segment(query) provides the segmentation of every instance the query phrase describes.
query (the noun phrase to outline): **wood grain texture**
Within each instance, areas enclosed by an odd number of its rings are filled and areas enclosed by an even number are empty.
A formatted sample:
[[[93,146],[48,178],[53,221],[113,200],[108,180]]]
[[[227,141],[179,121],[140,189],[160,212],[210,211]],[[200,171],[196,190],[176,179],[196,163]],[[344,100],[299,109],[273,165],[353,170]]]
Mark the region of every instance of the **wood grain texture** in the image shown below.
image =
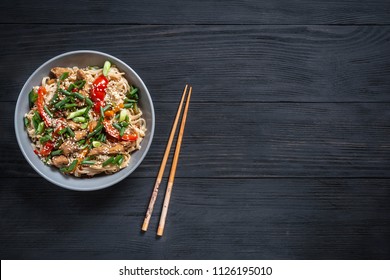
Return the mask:
[[[180,178],[176,180],[164,237],[158,240],[155,236],[158,220],[159,206],[151,220],[150,231],[141,235],[140,228],[153,182],[152,178],[129,178],[114,187],[102,191],[83,193],[64,190],[53,186],[40,178],[18,178],[1,180],[0,187],[1,240],[0,255],[2,259],[360,259],[387,259],[390,253],[390,218],[388,214],[390,210],[390,181],[386,179],[214,179]],[[161,206],[161,196],[156,205]],[[187,220],[191,222],[191,231],[189,229]]]
[[[327,103],[202,103],[191,102],[176,177],[292,177],[390,177],[390,147],[388,140],[390,133],[390,103],[379,104],[375,103],[341,103],[335,104]],[[13,116],[15,102],[2,102],[3,112],[1,121],[6,136],[1,138],[0,149],[3,170],[0,177],[38,176],[28,165],[19,151],[14,135]],[[156,177],[177,107],[175,103],[156,103],[156,129],[153,144],[144,162],[132,176]]]
[[[63,52],[81,49],[94,49],[107,52],[123,60],[135,69],[147,85],[155,102],[178,102],[181,89],[186,82],[193,84],[196,93],[192,99],[196,102],[263,102],[390,102],[390,26],[202,26],[156,26],[38,25],[23,25],[0,25],[2,37],[0,44],[1,49],[0,82],[5,93],[0,95],[0,101],[15,101],[25,81],[36,68],[47,60]]]
[[[0,4],[0,106],[0,166],[0,255],[1,259],[390,259],[390,253],[390,94],[390,1],[331,0],[223,1],[124,1],[43,1],[35,2],[3,0]],[[39,177],[22,156],[16,142],[13,125],[14,108],[18,94],[27,78],[39,65],[56,55],[78,49],[92,49],[109,53],[126,62],[142,77],[152,95],[156,111],[155,137],[149,153],[139,168],[123,181],[108,189],[85,193],[64,190]],[[143,235],[140,230],[184,83],[193,84],[194,90],[163,239],[155,238],[163,196],[158,196],[148,232]],[[164,194],[168,175],[166,171],[160,190]]]
[[[244,0],[238,1],[229,0],[219,1],[208,0],[196,1],[187,0],[177,1],[160,1],[156,0],[148,1],[137,0],[129,2],[125,0],[107,1],[109,0],[75,2],[71,1],[55,1],[43,0],[32,2],[17,0],[1,0],[0,5],[0,23],[50,23],[54,24],[65,23],[73,24],[82,23],[115,24],[119,23],[134,24],[390,24],[390,7],[389,2],[381,0],[362,1],[354,0],[329,1],[323,0],[305,0],[289,1],[283,0],[269,1],[265,0],[253,1]]]

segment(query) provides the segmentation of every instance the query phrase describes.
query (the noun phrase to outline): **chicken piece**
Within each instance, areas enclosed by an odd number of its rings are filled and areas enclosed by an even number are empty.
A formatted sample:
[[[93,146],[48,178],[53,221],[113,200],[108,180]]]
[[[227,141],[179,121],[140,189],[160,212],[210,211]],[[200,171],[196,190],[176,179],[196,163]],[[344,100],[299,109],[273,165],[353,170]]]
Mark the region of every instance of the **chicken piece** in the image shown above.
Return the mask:
[[[83,87],[79,90],[79,93],[85,96],[85,97],[89,97],[90,85],[87,83],[85,83]],[[82,69],[79,69],[77,72],[77,78],[78,80],[82,80],[86,81],[87,79],[87,77],[85,73]]]
[[[81,69],[80,68],[77,72],[77,79],[80,80],[86,80],[87,77],[86,76],[85,72]]]
[[[77,150],[78,148],[77,146],[73,141],[67,140],[58,148],[62,150],[63,150],[63,154],[66,156],[69,156],[67,155],[71,154]]]
[[[129,147],[134,145],[135,144],[131,141],[123,141],[119,143],[124,147],[124,149],[130,148]]]
[[[123,145],[119,144],[117,144],[113,146],[109,149],[108,153],[111,154],[116,154],[124,152],[124,149]]]
[[[106,155],[111,154],[115,154],[122,153],[125,151],[123,146],[120,144],[115,144],[114,146],[106,145],[108,144],[104,144],[99,147],[91,149],[88,155],[89,156],[97,155],[102,154]]]
[[[71,120],[67,121],[68,126],[73,130],[77,130],[81,128],[81,125]]]
[[[63,155],[59,155],[61,156],[56,156],[52,158],[53,165],[59,168],[63,167],[64,166],[68,165],[69,161],[68,158]]]
[[[74,137],[76,141],[78,141],[86,137],[87,135],[87,131],[83,130],[76,130],[78,131],[74,131],[75,135],[75,137]]]
[[[63,73],[68,72],[70,76],[73,72],[73,69],[69,68],[59,67],[54,67],[56,68],[52,68],[51,71],[55,76],[57,78],[59,78]]]

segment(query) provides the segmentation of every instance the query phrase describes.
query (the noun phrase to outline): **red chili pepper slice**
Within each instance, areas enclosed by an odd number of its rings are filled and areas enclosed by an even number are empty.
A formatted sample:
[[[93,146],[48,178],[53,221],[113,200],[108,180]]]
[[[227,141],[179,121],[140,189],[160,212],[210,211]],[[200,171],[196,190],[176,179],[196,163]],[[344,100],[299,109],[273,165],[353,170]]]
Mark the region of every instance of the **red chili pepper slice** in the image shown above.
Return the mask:
[[[49,127],[51,126],[51,121],[52,121],[50,117],[46,112],[44,109],[44,95],[46,95],[47,94],[46,89],[42,86],[40,86],[38,90],[38,94],[37,103],[38,111],[46,126]]]
[[[113,137],[124,141],[133,141],[137,140],[138,136],[135,134],[124,134],[121,138],[119,131],[114,127],[110,121],[106,120],[103,123],[105,129],[108,134]]]
[[[107,78],[103,75],[101,75],[97,77],[93,83],[93,85],[91,91],[91,97],[92,101],[96,102],[97,101],[103,101],[106,93],[106,89],[109,82]]]
[[[124,134],[121,139],[125,141],[133,141],[137,140],[138,136],[135,134]]]
[[[50,154],[54,147],[54,143],[51,141],[47,141],[49,142],[46,142],[42,148],[41,147],[40,154],[42,156],[48,156]]]

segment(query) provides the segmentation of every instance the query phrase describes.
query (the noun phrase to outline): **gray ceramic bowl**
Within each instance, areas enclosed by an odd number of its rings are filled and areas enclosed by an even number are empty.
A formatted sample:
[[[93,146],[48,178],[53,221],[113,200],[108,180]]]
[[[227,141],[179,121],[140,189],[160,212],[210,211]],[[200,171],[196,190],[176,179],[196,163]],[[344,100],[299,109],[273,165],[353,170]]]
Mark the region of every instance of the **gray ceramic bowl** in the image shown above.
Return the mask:
[[[119,182],[125,178],[135,170],[140,164],[146,155],[151,144],[154,132],[155,120],[154,109],[151,97],[144,83],[134,70],[122,61],[110,55],[101,52],[86,50],[81,50],[62,54],[51,59],[39,67],[29,78],[24,85],[19,95],[16,106],[14,120],[16,137],[20,148],[24,156],[31,166],[42,176],[49,181],[57,185],[71,190],[88,191],[103,189]],[[31,146],[31,142],[24,128],[23,117],[29,110],[28,94],[33,86],[40,85],[42,78],[50,73],[50,69],[57,66],[68,67],[74,66],[83,67],[91,65],[103,65],[106,60],[110,61],[118,67],[125,75],[129,82],[138,87],[140,91],[140,101],[139,105],[143,112],[147,125],[147,133],[141,144],[142,148],[133,153],[129,166],[114,174],[98,176],[91,178],[76,178],[73,176],[65,176],[57,169],[46,165],[35,155]]]

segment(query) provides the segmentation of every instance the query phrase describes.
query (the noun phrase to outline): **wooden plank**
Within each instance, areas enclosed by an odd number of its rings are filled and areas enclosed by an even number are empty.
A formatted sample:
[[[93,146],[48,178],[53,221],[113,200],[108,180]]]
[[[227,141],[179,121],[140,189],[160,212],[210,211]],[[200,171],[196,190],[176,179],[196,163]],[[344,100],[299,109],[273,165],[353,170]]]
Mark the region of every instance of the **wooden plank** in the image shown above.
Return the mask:
[[[333,177],[388,177],[390,169],[390,147],[387,139],[390,134],[390,103],[336,103],[200,103],[191,103],[176,177],[275,177],[304,177],[308,176]],[[37,176],[29,166],[19,151],[14,136],[13,117],[15,102],[2,102],[3,113],[1,114],[2,132],[5,136],[1,138],[0,148],[1,177]],[[175,103],[156,103],[156,129],[152,147],[144,162],[132,176],[155,177],[164,151],[167,139],[177,106]]]
[[[95,49],[109,53],[123,60],[133,67],[143,79],[156,102],[177,102],[185,83],[190,82],[194,87],[194,101],[203,102],[259,102],[263,101],[272,102],[389,102],[390,82],[390,26],[339,26],[335,27],[325,26],[106,26],[90,25],[86,26],[68,25],[1,25],[2,37],[0,44],[2,51],[2,62],[0,66],[0,81],[4,94],[0,95],[0,101],[15,101],[24,83],[32,72],[45,61],[63,52],[81,49]]]
[[[178,178],[175,183],[164,237],[158,240],[155,236],[162,196],[157,201],[155,214],[151,220],[150,230],[145,234],[139,233],[143,217],[153,185],[153,178],[128,178],[114,187],[101,191],[84,193],[65,190],[55,187],[39,178],[1,179],[0,186],[1,241],[0,254],[2,259],[192,259],[388,259],[390,255],[390,219],[389,215],[390,179],[218,179]]]
[[[89,1],[76,4],[72,1],[56,1],[42,0],[38,3],[34,2],[3,0],[0,4],[0,18],[2,23],[50,23],[54,24],[61,23],[91,23],[106,24],[115,23],[138,24],[389,24],[390,5],[388,1],[380,0],[368,1],[348,0],[338,1],[314,0],[280,1],[269,1],[265,0],[255,1],[242,0],[238,1],[229,0],[221,1],[194,1],[188,0],[163,2],[155,0],[151,1],[134,0],[130,2],[125,0],[113,1],[102,0],[98,2]]]

